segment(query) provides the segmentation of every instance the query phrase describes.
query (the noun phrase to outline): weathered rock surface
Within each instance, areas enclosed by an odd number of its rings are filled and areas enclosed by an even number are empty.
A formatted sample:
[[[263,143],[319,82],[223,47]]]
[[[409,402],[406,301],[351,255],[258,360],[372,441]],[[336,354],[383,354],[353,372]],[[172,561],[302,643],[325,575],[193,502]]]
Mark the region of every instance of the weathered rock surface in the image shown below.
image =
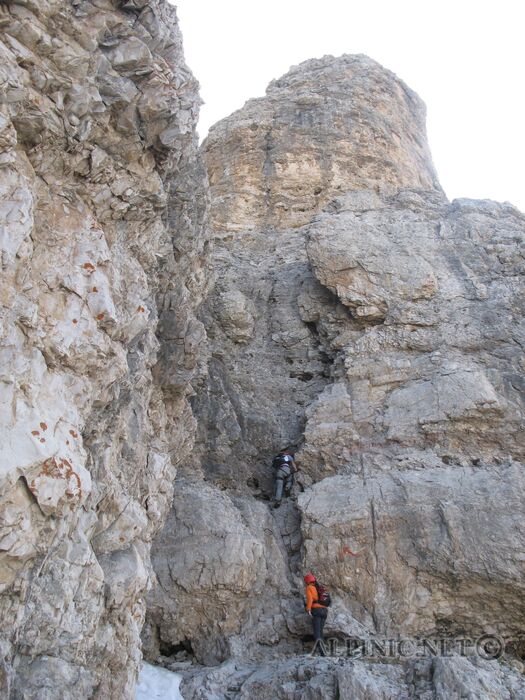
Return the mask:
[[[212,223],[217,230],[234,231],[297,227],[306,224],[329,200],[350,189],[375,189],[379,184],[427,189],[439,188],[426,140],[425,127],[425,108],[419,97],[394,75],[366,56],[358,55],[335,58],[330,56],[304,62],[270,84],[265,97],[251,100],[241,109],[212,127],[204,148],[213,200]]]
[[[157,649],[149,648],[148,653],[186,648],[192,652],[201,663],[213,664],[228,658],[237,650],[246,649],[252,640],[271,646],[286,635],[287,604],[291,603],[286,552],[282,543],[282,536],[266,505],[251,498],[234,496],[204,484],[197,484],[181,479],[176,484],[173,508],[161,535],[157,539],[152,555],[159,584],[149,595],[149,620],[155,624]]]
[[[333,348],[340,351],[344,367],[340,382],[322,395],[310,409],[305,434],[304,462],[313,469],[362,471],[364,454],[380,468],[385,456],[407,454],[408,463],[417,461],[411,450],[431,451],[422,457],[430,466],[433,452],[441,458],[461,462],[463,458],[489,461],[509,455],[523,461],[525,445],[523,440],[524,300],[523,278],[524,266],[525,216],[509,205],[461,200],[449,204],[436,194],[402,190],[391,198],[352,192],[333,203],[332,211],[321,214],[309,228],[308,255],[315,273],[363,327],[330,323],[320,309],[312,305]],[[337,436],[335,425],[345,427],[342,440]],[[378,448],[383,456],[374,457]]]
[[[518,637],[523,627],[523,390],[525,217],[509,205],[461,200],[449,204],[439,187],[426,142],[423,104],[397,77],[364,56],[327,57],[304,63],[270,85],[268,92],[214,127],[202,151],[211,185],[216,286],[195,318],[209,281],[205,227],[209,192],[194,133],[198,102],[196,83],[184,63],[174,9],[162,0],[76,0],[70,3],[0,2],[0,239],[2,268],[0,324],[2,457],[0,469],[0,694],[11,699],[131,698],[140,657],[139,635],[145,615],[145,592],[150,588],[143,642],[147,657],[185,673],[182,691],[187,698],[510,698],[525,697],[524,677],[507,664],[470,658],[317,660],[306,657],[310,624],[303,611],[301,577],[307,567],[327,582],[335,596],[325,632],[334,638],[417,635]],[[287,444],[299,449],[298,498],[270,510],[272,455]]]
[[[364,623],[386,635],[402,634],[416,636],[447,634],[458,636],[465,633],[480,636],[485,632],[515,637],[522,632],[525,615],[523,600],[523,544],[525,515],[522,497],[523,467],[518,462],[490,468],[451,466],[393,469],[379,475],[365,466],[362,473],[354,476],[340,475],[325,479],[299,497],[306,567],[321,571],[328,586],[337,591],[338,600]],[[345,542],[360,553],[358,559],[340,555]]]
[[[331,660],[316,659],[302,656],[266,665],[252,666],[229,662],[183,681],[181,689],[186,700],[220,700],[224,698],[244,700],[264,700],[271,698],[282,700],[299,697],[303,700],[372,700],[390,700],[397,698],[404,700],[447,700],[465,697],[481,698],[490,700],[522,698],[525,693],[525,681],[522,675],[508,668],[502,669],[496,663],[469,657],[459,657],[428,659],[412,659],[400,664],[379,663],[371,661]]]
[[[523,679],[497,664],[479,665],[475,659],[432,659],[419,670],[395,658],[389,665],[356,661],[342,671],[327,662],[282,659],[302,650],[310,628],[301,606],[302,575],[307,568],[326,581],[336,595],[325,632],[336,637],[387,635],[477,636],[487,632],[513,638],[523,629],[523,505],[520,498],[523,468],[524,216],[508,204],[445,199],[436,179],[425,142],[422,104],[396,77],[365,57],[325,58],[300,65],[271,85],[265,98],[255,100],[213,128],[203,150],[210,175],[217,283],[200,314],[209,336],[209,374],[191,401],[199,425],[192,459],[180,466],[185,479],[167,524],[155,544],[154,563],[161,585],[150,593],[147,647],[150,659],[177,666],[177,654],[217,668],[188,671],[182,687],[188,698],[462,697],[521,697]],[[288,444],[299,448],[299,499],[276,510],[267,508],[273,487],[271,456]]]
[[[191,448],[194,424],[186,398],[203,329],[193,315],[203,291],[205,175],[196,150],[197,85],[184,63],[174,9],[160,0],[133,2],[28,2],[3,3],[0,9],[0,222],[2,277],[0,283],[1,430],[0,487],[0,696],[12,698],[130,698],[140,658],[139,637],[144,615],[144,593],[151,581],[150,546],[170,503],[176,464]]]

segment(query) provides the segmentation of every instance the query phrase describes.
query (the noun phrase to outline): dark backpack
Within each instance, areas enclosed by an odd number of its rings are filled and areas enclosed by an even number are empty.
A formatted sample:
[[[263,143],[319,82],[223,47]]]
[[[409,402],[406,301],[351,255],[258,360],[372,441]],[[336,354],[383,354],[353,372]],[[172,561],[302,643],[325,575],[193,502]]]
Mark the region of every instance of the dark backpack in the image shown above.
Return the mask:
[[[275,470],[284,465],[291,465],[293,458],[289,455],[280,454],[273,458],[272,467]]]
[[[318,594],[318,598],[317,602],[322,605],[327,607],[331,606],[331,596],[329,592],[326,587],[316,581],[314,584],[316,588]]]

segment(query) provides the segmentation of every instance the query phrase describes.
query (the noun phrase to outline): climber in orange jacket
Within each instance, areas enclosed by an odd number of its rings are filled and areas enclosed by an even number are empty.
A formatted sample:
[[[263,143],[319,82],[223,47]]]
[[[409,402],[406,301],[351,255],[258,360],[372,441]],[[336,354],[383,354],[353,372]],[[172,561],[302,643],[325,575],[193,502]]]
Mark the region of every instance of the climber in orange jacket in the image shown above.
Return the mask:
[[[313,574],[309,573],[304,576],[306,599],[306,611],[312,618],[314,642],[314,651],[318,649],[321,656],[325,656],[323,632],[328,613],[328,607],[330,604],[330,596],[324,587],[319,584]],[[323,600],[326,604],[320,603],[321,595]]]

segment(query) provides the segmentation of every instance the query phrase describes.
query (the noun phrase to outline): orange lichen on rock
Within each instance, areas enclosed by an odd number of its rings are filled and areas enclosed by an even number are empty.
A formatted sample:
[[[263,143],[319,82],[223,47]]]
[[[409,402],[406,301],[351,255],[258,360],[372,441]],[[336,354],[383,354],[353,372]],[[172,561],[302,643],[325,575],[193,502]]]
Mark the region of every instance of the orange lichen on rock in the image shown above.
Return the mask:
[[[71,429],[70,428],[69,432],[72,437],[77,438],[78,438],[78,433],[75,431]]]
[[[100,321],[101,320],[104,318],[104,313],[99,313],[96,318]]]
[[[40,434],[41,433],[37,430],[33,430],[32,429],[31,434],[35,436],[39,436]]]
[[[92,263],[88,262],[85,262],[82,267],[85,269],[90,271],[94,271],[96,269],[94,265]]]
[[[40,422],[40,428],[44,431],[46,431],[48,427],[46,423],[44,422]]]
[[[72,318],[72,323],[75,324],[79,323],[78,322],[78,321],[75,317],[73,320]]]
[[[140,304],[137,308],[137,312],[144,312],[145,310],[146,309],[142,306]]]
[[[65,492],[66,498],[71,499],[77,496],[80,500],[82,496],[82,485],[80,477],[77,472],[73,469],[71,462],[65,458],[57,458],[53,457],[48,459],[43,463],[41,471],[30,483],[30,490],[35,494],[38,490],[37,480],[43,477],[47,477],[55,479],[62,479],[69,482]]]
[[[45,461],[40,472],[36,478],[40,476],[48,476],[54,478],[60,478],[61,474],[57,460],[53,457],[46,460]]]

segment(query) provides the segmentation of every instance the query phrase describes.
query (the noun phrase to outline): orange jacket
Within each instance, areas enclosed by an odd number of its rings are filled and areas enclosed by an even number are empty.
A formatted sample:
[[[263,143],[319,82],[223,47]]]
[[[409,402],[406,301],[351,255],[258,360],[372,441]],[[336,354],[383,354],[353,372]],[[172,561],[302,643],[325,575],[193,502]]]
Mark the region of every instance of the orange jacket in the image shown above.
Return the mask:
[[[310,612],[312,608],[324,608],[326,607],[317,602],[318,600],[318,594],[317,589],[314,583],[311,583],[306,585],[306,608],[307,612]]]

